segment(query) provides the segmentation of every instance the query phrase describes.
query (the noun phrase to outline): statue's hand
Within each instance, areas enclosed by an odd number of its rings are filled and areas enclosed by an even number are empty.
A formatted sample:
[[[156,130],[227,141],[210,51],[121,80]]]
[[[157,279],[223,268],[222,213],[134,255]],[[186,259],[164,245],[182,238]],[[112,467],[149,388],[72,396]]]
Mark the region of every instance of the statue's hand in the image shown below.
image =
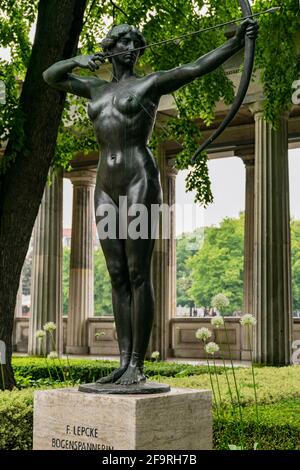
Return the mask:
[[[257,22],[249,18],[244,21],[241,24],[238,29],[236,33],[235,38],[238,43],[239,47],[243,47],[245,42],[245,35],[246,35],[251,39],[256,39],[258,34],[259,26]]]
[[[105,54],[100,52],[95,54],[86,56],[84,55],[78,56],[73,58],[73,60],[76,65],[77,66],[81,68],[87,68],[93,71],[97,70],[100,66],[96,63],[97,61],[103,63],[105,62]]]

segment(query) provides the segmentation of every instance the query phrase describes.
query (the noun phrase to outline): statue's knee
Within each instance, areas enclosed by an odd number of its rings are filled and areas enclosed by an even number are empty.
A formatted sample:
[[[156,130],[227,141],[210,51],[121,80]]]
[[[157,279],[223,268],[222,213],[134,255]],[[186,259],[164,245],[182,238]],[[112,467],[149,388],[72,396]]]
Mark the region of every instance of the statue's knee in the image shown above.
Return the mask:
[[[149,276],[147,274],[145,271],[145,270],[134,268],[133,269],[129,269],[129,273],[130,281],[131,285],[136,288],[140,286],[147,281]]]
[[[116,266],[112,267],[109,267],[109,271],[112,287],[117,289],[118,288],[125,287],[129,285],[129,280],[128,275],[124,269]]]

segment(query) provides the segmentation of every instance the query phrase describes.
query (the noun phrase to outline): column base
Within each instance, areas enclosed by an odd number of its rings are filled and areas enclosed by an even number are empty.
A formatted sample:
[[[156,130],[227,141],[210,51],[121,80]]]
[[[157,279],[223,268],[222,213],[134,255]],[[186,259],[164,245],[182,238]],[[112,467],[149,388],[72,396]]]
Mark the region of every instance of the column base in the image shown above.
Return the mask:
[[[65,389],[47,390],[35,392],[34,409],[33,450],[208,450],[212,449],[212,433],[211,392],[200,390],[174,389],[167,393],[147,395],[106,395],[80,392],[75,388]]]
[[[85,355],[89,354],[89,350],[88,346],[66,346],[66,353],[68,354],[81,355]]]

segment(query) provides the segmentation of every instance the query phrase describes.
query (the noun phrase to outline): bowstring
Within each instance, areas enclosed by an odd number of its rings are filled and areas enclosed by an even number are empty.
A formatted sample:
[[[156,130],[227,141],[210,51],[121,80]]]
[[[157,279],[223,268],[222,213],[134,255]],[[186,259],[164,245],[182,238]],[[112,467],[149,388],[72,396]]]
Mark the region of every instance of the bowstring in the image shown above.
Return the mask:
[[[151,47],[163,45],[168,43],[173,42],[179,41],[187,37],[188,37],[206,32],[217,29],[220,29],[233,24],[244,21],[247,19],[258,17],[264,14],[270,14],[277,11],[282,8],[279,6],[275,7],[272,7],[266,10],[233,20],[222,23],[216,25],[182,34],[182,35],[163,40],[146,45],[136,48],[132,49],[132,51],[141,51]],[[107,55],[105,55],[105,58],[112,58],[117,56],[123,54],[123,52],[118,52],[118,53]]]

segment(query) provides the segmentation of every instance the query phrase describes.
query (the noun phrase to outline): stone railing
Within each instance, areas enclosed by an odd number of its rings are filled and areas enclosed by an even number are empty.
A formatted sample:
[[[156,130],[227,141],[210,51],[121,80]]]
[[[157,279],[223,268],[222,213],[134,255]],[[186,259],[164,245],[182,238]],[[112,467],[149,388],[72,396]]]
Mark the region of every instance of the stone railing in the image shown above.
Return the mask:
[[[171,348],[169,356],[176,358],[189,358],[200,359],[205,357],[203,348],[195,336],[197,329],[204,327],[210,328],[210,318],[174,318],[170,321],[171,343]],[[93,317],[88,320],[88,338],[89,354],[99,356],[118,356],[118,348],[117,339],[113,317]],[[228,339],[232,358],[236,360],[250,360],[249,350],[248,339],[244,329],[241,326],[237,317],[226,317]],[[15,319],[15,325],[13,339],[14,351],[27,353],[28,337],[28,327],[29,319],[19,317]],[[213,332],[212,340],[218,343],[225,358],[229,356],[226,335],[224,328],[221,328]],[[300,318],[294,319],[293,340],[300,340]],[[64,318],[64,350],[66,345],[67,318]]]
[[[171,321],[171,339],[172,348],[170,352],[170,357],[183,358],[204,358],[205,356],[203,346],[200,341],[196,339],[195,334],[198,329],[204,327],[211,329],[210,324],[210,318],[195,318],[173,318]],[[242,335],[240,325],[237,318],[230,317],[226,319],[227,329],[226,327],[227,337],[224,328],[213,330],[213,334],[210,340],[215,342],[219,345],[224,357],[229,357],[228,348],[224,348],[228,341],[230,346],[231,356],[234,359],[241,359],[242,340],[241,335]]]

